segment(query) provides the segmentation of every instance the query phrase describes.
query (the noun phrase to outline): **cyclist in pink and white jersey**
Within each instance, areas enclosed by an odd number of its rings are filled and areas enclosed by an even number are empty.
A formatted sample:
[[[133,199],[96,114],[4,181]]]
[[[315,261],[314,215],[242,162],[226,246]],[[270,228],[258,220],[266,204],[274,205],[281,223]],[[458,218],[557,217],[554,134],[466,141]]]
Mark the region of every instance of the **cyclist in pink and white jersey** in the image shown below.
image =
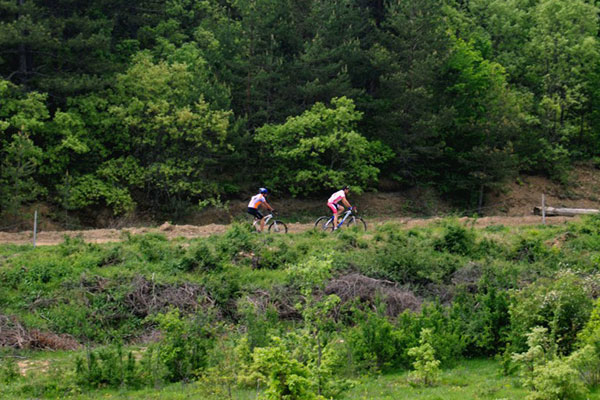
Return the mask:
[[[352,207],[348,201],[347,201],[346,197],[349,191],[349,187],[344,185],[344,188],[338,191],[331,195],[327,202],[327,206],[331,209],[334,217],[334,231],[338,226],[338,212],[343,213],[345,209],[342,205],[339,204],[340,202],[350,209],[352,209]]]
[[[263,216],[258,209],[263,204],[268,210],[273,211],[275,210],[267,203],[266,196],[268,194],[268,190],[265,188],[260,188],[259,193],[253,196],[248,204],[247,212],[255,217],[255,218],[260,220],[260,226],[258,230],[260,233],[264,229],[265,221]]]

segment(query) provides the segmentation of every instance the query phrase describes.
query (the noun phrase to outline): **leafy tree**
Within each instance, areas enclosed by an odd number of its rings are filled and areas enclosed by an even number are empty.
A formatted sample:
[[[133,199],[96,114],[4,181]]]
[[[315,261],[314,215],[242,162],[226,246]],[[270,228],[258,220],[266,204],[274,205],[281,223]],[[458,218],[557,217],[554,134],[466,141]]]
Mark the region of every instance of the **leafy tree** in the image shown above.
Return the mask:
[[[19,215],[21,205],[35,199],[45,191],[38,180],[38,170],[43,161],[43,149],[36,144],[32,138],[40,134],[48,117],[48,111],[45,103],[46,97],[36,92],[25,94],[20,91],[18,87],[4,80],[0,80],[0,153],[2,157],[0,175],[0,213],[14,217]]]
[[[507,87],[504,69],[498,64],[485,59],[473,44],[456,38],[445,72],[447,102],[452,105],[453,118],[449,126],[445,127],[444,138],[445,146],[440,167],[444,190],[461,194],[472,201],[476,199],[479,209],[482,205],[485,190],[497,187],[506,178],[512,175],[516,169],[516,159],[513,153],[512,143],[516,137],[521,121],[525,118],[518,95]]]
[[[2,171],[0,175],[0,212],[4,213],[13,217],[19,215],[21,205],[35,199],[43,192],[43,188],[35,181],[33,177],[42,159],[42,150],[33,144],[32,140],[24,133],[14,134],[11,142],[3,151]]]
[[[321,103],[315,104],[311,109],[296,117],[289,118],[283,125],[265,125],[258,130],[255,137],[257,141],[264,144],[264,152],[270,156],[273,164],[269,169],[269,176],[263,180],[272,187],[288,190],[295,195],[313,193],[349,184],[357,191],[361,191],[377,180],[379,170],[376,166],[392,156],[390,150],[378,142],[370,142],[356,131],[356,122],[360,119],[362,114],[356,110],[352,100],[343,97],[332,99],[330,109]]]
[[[588,2],[581,0],[573,1],[568,4],[555,0],[541,0],[532,11],[533,26],[530,32],[530,40],[526,48],[530,61],[528,71],[528,79],[540,89],[535,90],[541,97],[539,104],[539,115],[542,131],[551,143],[566,143],[576,137],[583,137],[585,125],[580,122],[586,110],[586,104],[589,100],[589,79],[600,58],[600,49],[597,38],[598,30],[597,18],[598,8]]]
[[[186,207],[195,199],[211,198],[219,192],[218,187],[208,170],[220,153],[227,151],[226,139],[229,122],[229,112],[212,109],[210,104],[205,101],[199,87],[193,85],[194,75],[184,63],[154,62],[147,53],[140,53],[127,72],[117,77],[114,90],[107,93],[107,102],[94,97],[92,107],[102,107],[99,116],[106,115],[104,130],[115,132],[112,136],[101,138],[106,155],[95,171],[75,178],[75,186],[79,193],[91,193],[89,186],[119,188],[113,195],[104,197],[108,204],[128,205],[127,197],[136,198],[157,209],[164,205],[174,212],[181,206]],[[140,197],[133,194],[139,192],[146,194]],[[114,211],[123,210],[119,205]]]

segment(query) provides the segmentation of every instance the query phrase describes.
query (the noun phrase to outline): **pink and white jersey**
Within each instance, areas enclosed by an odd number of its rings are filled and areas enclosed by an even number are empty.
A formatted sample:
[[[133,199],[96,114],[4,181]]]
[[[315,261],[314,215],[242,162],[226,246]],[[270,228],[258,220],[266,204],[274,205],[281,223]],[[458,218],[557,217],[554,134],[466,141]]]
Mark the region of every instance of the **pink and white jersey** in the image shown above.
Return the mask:
[[[257,194],[252,197],[248,205],[249,208],[257,208],[259,207],[261,203],[265,202],[265,198],[264,198],[263,194]]]
[[[327,202],[328,204],[331,203],[335,204],[339,203],[342,199],[346,197],[345,195],[345,191],[344,190],[340,190],[331,195]]]

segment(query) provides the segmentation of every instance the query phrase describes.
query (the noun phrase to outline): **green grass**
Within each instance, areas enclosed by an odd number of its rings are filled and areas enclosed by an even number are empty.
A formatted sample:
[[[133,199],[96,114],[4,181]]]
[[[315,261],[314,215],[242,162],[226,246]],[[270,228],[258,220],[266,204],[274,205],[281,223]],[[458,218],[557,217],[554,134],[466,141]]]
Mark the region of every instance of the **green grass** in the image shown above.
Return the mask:
[[[527,395],[527,390],[520,385],[518,376],[503,376],[499,362],[494,360],[478,359],[476,360],[463,360],[451,369],[444,370],[437,385],[430,387],[414,387],[408,382],[408,372],[402,372],[362,377],[355,381],[354,387],[341,394],[339,400],[394,400],[398,399],[445,400],[488,399],[492,400],[509,399],[524,399]],[[38,370],[34,367],[29,372],[29,376],[9,386],[0,385],[3,400],[13,400],[27,398],[60,398],[84,400],[101,399],[137,400],[148,399],[174,400],[185,399],[203,399],[207,400],[228,399],[229,395],[226,386],[213,387],[197,382],[185,384],[180,383],[163,386],[159,388],[146,388],[138,390],[105,390],[85,391],[67,396],[63,393],[53,395],[42,391],[43,382],[47,383],[50,372],[40,371],[45,364],[44,357],[51,361],[52,366],[66,368],[74,359],[74,355],[63,352],[44,352],[33,355],[33,365],[39,365]],[[237,400],[257,399],[257,389],[245,389],[233,387],[230,398]],[[18,386],[27,385],[40,387],[30,395],[23,398],[23,393],[19,393]],[[588,394],[587,399],[600,399],[600,393],[596,391]]]
[[[430,387],[413,387],[409,382],[407,373],[388,374],[364,379],[352,389],[345,394],[342,398],[346,400],[381,400],[404,399],[435,400],[498,399],[520,399],[526,397],[526,390],[520,386],[518,377],[507,377],[502,375],[500,363],[493,360],[464,360],[451,369],[444,370],[437,385]]]

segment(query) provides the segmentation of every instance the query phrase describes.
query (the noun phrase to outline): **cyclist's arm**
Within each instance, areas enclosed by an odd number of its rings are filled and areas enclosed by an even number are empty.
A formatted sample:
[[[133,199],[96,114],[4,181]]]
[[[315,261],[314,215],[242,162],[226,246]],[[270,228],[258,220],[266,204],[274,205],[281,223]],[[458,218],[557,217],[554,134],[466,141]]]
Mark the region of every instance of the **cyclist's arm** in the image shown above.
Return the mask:
[[[265,199],[264,201],[264,205],[271,211],[275,210],[273,209],[275,208],[271,207],[270,203],[269,205],[268,203]]]
[[[346,198],[342,198],[342,202],[346,207],[350,208],[352,207],[349,202],[348,202]]]

